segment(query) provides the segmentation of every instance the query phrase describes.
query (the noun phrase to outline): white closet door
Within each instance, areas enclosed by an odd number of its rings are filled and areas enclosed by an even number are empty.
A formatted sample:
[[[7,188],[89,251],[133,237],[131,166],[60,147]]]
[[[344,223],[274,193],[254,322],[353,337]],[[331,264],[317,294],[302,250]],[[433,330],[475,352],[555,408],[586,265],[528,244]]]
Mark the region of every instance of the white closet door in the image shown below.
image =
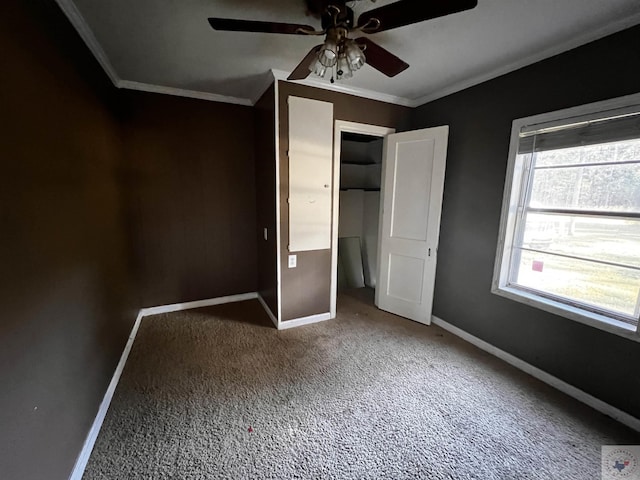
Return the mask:
[[[438,241],[445,172],[448,126],[438,127],[389,135],[386,140],[384,163],[383,208],[380,242],[379,282],[376,291],[376,304],[379,308],[426,324],[430,324],[434,287]]]
[[[289,247],[290,252],[327,249],[331,248],[332,193],[333,104],[325,102],[290,96],[288,100],[289,120]]]

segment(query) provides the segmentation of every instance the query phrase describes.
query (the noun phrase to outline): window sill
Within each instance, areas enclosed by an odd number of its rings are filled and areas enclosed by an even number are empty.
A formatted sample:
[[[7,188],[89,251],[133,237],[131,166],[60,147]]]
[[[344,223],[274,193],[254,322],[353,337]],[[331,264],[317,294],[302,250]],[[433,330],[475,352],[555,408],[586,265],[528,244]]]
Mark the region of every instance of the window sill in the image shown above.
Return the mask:
[[[511,287],[494,287],[492,289],[492,293],[548,312],[622,337],[638,342],[640,342],[640,335],[636,332],[634,327],[623,322],[579,308],[571,306]]]

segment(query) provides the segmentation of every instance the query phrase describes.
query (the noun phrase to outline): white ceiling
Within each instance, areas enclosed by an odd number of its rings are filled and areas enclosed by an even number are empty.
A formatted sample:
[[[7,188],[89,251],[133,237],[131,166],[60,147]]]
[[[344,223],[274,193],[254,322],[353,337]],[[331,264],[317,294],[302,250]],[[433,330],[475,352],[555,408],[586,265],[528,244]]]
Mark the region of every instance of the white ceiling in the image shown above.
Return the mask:
[[[266,76],[270,70],[286,76],[313,46],[321,42],[320,37],[215,31],[207,23],[208,16],[300,23],[319,27],[319,20],[306,15],[304,0],[109,0],[57,0],[117,86],[247,104],[252,104],[266,86]],[[409,63],[411,67],[391,80],[367,65],[355,73],[353,78],[331,86],[328,79],[314,79],[309,83],[342,90],[413,106],[437,98],[623,29],[640,23],[640,0],[479,0],[478,6],[472,10],[372,35],[371,39]],[[349,2],[356,14],[395,1],[389,0]]]

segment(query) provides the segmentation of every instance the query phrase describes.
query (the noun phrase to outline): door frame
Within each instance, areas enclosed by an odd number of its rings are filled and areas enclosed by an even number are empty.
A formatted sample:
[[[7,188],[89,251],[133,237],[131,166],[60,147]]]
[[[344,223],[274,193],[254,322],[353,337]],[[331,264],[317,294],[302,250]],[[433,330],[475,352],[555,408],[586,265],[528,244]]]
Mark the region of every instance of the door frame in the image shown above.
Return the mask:
[[[330,315],[330,318],[335,318],[336,314],[337,292],[337,269],[338,247],[339,205],[340,181],[340,163],[342,132],[361,134],[378,137],[385,139],[387,135],[397,132],[394,128],[380,126],[353,122],[341,120],[335,120],[334,124],[333,181],[332,218],[331,261]],[[384,195],[383,189],[384,183],[384,169],[382,169],[381,176],[381,202]],[[386,145],[383,145],[383,157],[384,155],[384,149]]]

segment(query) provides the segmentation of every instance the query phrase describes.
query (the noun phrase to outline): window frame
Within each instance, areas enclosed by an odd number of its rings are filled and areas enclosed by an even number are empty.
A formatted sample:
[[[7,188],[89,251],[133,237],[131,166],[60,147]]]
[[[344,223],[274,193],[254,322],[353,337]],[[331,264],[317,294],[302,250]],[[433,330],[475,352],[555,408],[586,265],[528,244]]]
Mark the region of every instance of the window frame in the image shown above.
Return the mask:
[[[508,160],[506,172],[498,239],[491,289],[492,293],[607,332],[640,342],[640,321],[636,327],[630,324],[572,304],[568,298],[566,302],[537,294],[524,288],[516,288],[509,286],[512,247],[522,190],[527,187],[526,163],[517,156],[521,131],[533,130],[541,125],[562,125],[574,123],[598,116],[607,111],[624,109],[630,111],[640,111],[640,93],[612,99],[522,118],[514,120],[512,124]]]

